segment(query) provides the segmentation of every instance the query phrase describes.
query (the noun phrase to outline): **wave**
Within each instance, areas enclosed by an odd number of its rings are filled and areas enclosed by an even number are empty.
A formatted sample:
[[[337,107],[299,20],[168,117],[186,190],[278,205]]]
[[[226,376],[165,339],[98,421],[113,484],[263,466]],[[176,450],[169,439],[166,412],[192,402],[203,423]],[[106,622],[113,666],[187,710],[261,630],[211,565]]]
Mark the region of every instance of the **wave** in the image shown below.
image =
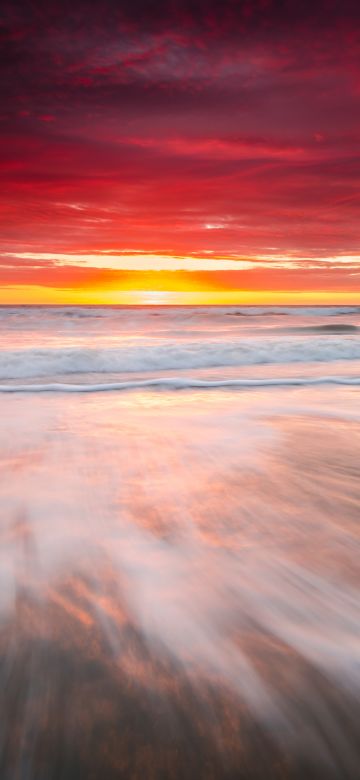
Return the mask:
[[[298,333],[303,333],[334,334],[338,333],[339,334],[356,333],[360,331],[360,329],[357,325],[346,323],[331,323],[327,324],[295,327],[286,329],[287,334],[291,332]]]
[[[218,380],[204,380],[193,378],[160,377],[142,380],[131,380],[120,382],[99,383],[91,384],[55,383],[35,384],[0,385],[0,393],[43,393],[47,392],[78,393],[109,392],[147,388],[160,388],[175,390],[187,389],[246,388],[290,386],[324,385],[328,384],[343,385],[360,385],[360,377],[325,376],[320,377],[262,378],[246,378],[236,379],[226,378]]]
[[[261,364],[289,364],[296,363],[344,361],[360,359],[360,339],[355,336],[346,336],[339,338],[328,336],[297,338],[293,337],[288,339],[250,338],[233,341],[208,341],[176,342],[170,341],[146,344],[132,344],[126,343],[121,347],[102,348],[74,347],[3,350],[0,354],[0,380],[6,380],[85,373],[129,373],[149,371],[184,370],[233,366],[245,366]]]
[[[237,307],[236,310],[224,312],[229,316],[297,316],[306,317],[355,315],[360,315],[360,306],[328,306],[330,307],[320,306],[311,307],[303,306],[286,307],[280,306],[265,306],[263,307]]]
[[[42,321],[68,319],[80,320],[85,319],[118,319],[123,320],[129,318],[129,316],[141,319],[160,315],[163,319],[185,321],[189,319],[207,318],[211,313],[211,316],[258,317],[280,316],[321,317],[334,317],[348,315],[360,315],[360,306],[250,306],[160,306],[44,306],[11,306],[1,305],[0,310],[0,319],[8,320],[12,318],[23,320],[35,318],[39,325]]]

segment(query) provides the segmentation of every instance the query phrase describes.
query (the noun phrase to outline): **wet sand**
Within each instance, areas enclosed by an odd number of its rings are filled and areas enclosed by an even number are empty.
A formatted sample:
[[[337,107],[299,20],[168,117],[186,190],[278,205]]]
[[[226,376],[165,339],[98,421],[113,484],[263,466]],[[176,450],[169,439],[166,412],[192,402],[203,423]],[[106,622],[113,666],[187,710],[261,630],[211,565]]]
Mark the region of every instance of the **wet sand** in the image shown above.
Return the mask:
[[[359,595],[360,415],[355,388],[327,388],[240,392],[130,393],[80,397],[28,396],[3,398],[1,410],[0,696],[3,716],[0,749],[0,776],[5,780],[66,780],[82,778],[300,778],[358,778],[360,762]]]

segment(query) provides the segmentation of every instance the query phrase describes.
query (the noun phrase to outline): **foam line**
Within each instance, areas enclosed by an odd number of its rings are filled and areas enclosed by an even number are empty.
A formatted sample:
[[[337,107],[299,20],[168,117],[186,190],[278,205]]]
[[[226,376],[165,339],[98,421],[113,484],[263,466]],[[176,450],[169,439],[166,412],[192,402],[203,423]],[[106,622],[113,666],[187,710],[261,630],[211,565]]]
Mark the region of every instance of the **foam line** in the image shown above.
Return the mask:
[[[245,388],[276,386],[299,386],[332,384],[339,385],[360,385],[360,377],[323,376],[325,377],[260,378],[253,378],[209,380],[190,378],[161,377],[143,380],[132,380],[120,382],[89,384],[55,383],[35,384],[0,385],[0,393],[44,393],[49,392],[72,393],[86,393],[110,391],[118,391],[147,388],[167,388],[175,390],[196,388],[205,389],[234,387]]]

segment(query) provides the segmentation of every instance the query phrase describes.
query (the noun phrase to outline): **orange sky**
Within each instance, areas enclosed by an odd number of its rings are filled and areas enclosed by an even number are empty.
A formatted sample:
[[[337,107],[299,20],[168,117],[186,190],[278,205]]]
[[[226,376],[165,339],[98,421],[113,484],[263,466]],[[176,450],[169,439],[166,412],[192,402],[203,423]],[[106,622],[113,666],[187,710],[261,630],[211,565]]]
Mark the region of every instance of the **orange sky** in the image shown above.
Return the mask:
[[[281,255],[245,256],[238,258],[232,254],[217,256],[212,254],[187,256],[138,252],[89,252],[83,253],[26,251],[0,254],[2,270],[2,283],[0,287],[0,303],[59,304],[168,304],[307,303],[360,303],[360,277],[357,272],[359,256],[341,255],[333,257],[301,257]]]

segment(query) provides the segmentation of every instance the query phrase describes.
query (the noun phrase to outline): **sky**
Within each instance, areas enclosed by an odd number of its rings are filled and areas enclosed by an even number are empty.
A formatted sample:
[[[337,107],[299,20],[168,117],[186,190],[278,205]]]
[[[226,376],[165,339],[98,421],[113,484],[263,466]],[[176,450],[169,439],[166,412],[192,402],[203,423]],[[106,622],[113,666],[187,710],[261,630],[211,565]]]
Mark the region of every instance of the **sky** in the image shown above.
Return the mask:
[[[26,2],[3,0],[0,12],[1,60],[0,103],[0,303],[245,303],[360,302],[360,7],[357,2],[274,0],[103,0],[98,4],[76,0],[30,0]]]

